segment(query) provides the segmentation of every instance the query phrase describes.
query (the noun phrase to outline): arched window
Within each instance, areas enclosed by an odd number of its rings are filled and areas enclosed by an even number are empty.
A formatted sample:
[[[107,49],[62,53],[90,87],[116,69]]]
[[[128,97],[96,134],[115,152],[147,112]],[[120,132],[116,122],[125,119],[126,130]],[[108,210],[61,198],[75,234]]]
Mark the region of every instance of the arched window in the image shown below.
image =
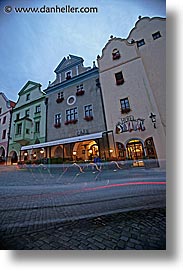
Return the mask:
[[[116,60],[120,58],[120,53],[118,49],[114,49],[112,53],[112,56],[113,60]]]
[[[119,142],[116,142],[116,146],[117,156],[118,160],[125,160],[126,158],[126,153],[125,148],[123,144]]]

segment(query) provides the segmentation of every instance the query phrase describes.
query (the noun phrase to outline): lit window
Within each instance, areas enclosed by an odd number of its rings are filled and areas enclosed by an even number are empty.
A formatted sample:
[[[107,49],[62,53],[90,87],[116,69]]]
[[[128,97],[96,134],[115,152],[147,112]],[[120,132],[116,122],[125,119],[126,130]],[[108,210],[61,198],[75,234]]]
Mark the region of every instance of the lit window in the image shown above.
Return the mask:
[[[124,80],[122,72],[119,72],[115,74],[116,81],[116,85],[122,85],[124,82]]]
[[[155,40],[161,37],[161,35],[159,31],[153,34],[152,35],[153,39]]]
[[[125,98],[120,100],[121,109],[121,113],[123,114],[127,113],[131,111],[130,107],[129,100],[128,98]]]
[[[137,47],[141,47],[141,46],[145,45],[145,43],[144,39],[142,39],[136,42],[137,43]]]

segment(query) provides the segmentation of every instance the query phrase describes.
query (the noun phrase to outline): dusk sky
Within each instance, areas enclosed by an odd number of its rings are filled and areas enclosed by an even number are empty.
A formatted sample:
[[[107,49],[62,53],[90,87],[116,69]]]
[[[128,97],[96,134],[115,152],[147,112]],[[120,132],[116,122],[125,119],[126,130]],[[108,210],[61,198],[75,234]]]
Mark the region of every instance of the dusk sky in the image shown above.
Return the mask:
[[[18,93],[25,84],[29,80],[41,83],[44,90],[47,86],[49,81],[53,81],[55,78],[54,70],[63,58],[70,54],[81,56],[85,59],[84,66],[92,66],[92,62],[96,60],[97,55],[101,53],[103,48],[111,35],[123,38],[127,38],[130,31],[134,26],[137,20],[139,15],[153,17],[155,16],[166,17],[166,5],[165,0],[80,0],[76,1],[72,0],[38,0],[0,0],[0,91],[4,92],[9,99],[16,101]],[[26,7],[43,7],[44,5],[47,7],[56,7],[54,6],[64,7],[68,5],[75,7],[97,7],[98,13],[16,13],[13,8]],[[13,10],[7,14],[3,9],[7,6],[11,6]]]

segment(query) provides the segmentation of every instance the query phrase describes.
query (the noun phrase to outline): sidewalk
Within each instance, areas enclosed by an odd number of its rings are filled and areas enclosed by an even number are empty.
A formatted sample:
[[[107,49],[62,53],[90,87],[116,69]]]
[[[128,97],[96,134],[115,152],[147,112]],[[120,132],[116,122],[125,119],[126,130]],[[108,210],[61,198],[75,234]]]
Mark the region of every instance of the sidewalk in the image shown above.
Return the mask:
[[[71,222],[60,223],[56,225],[42,227],[34,231],[33,229],[29,232],[23,234],[21,230],[18,232],[0,232],[0,249],[3,250],[166,250],[166,213],[165,209],[153,209],[151,210],[147,210],[116,214],[90,219],[85,219],[77,221]]]

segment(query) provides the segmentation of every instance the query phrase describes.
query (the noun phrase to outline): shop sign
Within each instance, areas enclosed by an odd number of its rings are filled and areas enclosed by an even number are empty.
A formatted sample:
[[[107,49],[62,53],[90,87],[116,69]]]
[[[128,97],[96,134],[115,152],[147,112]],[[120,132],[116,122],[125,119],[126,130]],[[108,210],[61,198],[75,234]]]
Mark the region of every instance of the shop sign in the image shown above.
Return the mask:
[[[76,132],[76,133],[78,136],[82,135],[89,134],[89,133],[88,129],[78,129]]]
[[[130,115],[132,116],[128,116],[124,118],[121,118],[121,121],[116,124],[116,134],[118,134],[126,132],[139,131],[143,131],[145,130],[144,121],[146,119],[140,118],[135,119],[134,116]]]

